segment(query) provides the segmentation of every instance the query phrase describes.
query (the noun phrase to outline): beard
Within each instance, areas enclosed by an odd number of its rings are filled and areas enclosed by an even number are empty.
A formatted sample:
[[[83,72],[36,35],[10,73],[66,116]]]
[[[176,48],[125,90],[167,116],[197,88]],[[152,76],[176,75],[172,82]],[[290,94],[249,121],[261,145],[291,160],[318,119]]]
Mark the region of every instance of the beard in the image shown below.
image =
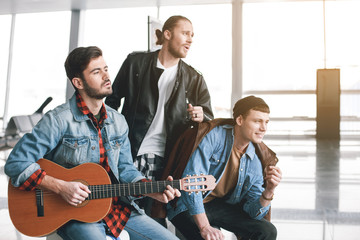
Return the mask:
[[[87,84],[86,80],[83,80],[85,94],[86,93],[89,97],[100,100],[112,94],[112,88],[109,88],[111,89],[104,92],[101,92],[98,90],[91,87]],[[102,86],[108,82],[111,80],[106,80],[102,85]]]
[[[175,57],[176,58],[185,58],[187,54],[177,50],[174,46],[170,40],[168,48],[169,53]]]

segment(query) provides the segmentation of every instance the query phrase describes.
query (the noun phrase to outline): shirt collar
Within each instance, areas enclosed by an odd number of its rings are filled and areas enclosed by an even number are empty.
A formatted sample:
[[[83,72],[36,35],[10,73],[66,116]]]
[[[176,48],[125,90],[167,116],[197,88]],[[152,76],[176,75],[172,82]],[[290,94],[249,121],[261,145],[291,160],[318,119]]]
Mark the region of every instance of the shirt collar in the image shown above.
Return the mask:
[[[255,147],[252,142],[250,142],[245,153],[252,161],[254,158],[256,153],[255,152]],[[225,125],[221,126],[225,129],[228,129],[232,131],[232,135],[234,139],[235,136],[234,135],[234,126],[232,125]]]
[[[85,102],[77,90],[76,93],[76,102],[79,109],[83,114],[88,116],[90,119],[94,121],[95,117],[94,116],[90,111]],[[107,114],[104,103],[102,103],[102,106],[100,110],[100,118],[98,124],[100,125],[105,121],[103,120],[107,119]],[[97,120],[96,121],[97,123]]]
[[[245,153],[251,160],[253,160],[255,156],[255,148],[252,142],[250,142]]]

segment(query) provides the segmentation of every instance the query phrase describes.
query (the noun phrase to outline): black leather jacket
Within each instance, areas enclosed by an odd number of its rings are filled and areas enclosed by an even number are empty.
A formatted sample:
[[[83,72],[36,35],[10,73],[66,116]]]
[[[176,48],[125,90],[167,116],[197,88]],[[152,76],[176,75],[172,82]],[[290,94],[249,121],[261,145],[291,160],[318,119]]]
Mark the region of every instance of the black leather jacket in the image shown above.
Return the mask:
[[[116,110],[120,107],[120,99],[124,98],[122,113],[125,117],[129,126],[129,137],[133,158],[136,157],[141,144],[151,124],[156,113],[159,94],[158,89],[158,81],[163,70],[156,67],[159,50],[155,52],[137,52],[129,54],[127,58],[124,62],[113,84],[113,94],[105,99],[105,103]],[[203,76],[190,66],[180,60],[175,84],[169,99],[165,105],[165,120],[167,135],[165,154],[165,158],[169,153],[173,145],[181,134],[189,125],[194,123],[188,118],[186,97],[193,106],[202,106],[204,113],[204,122],[213,119],[209,93],[205,82]]]

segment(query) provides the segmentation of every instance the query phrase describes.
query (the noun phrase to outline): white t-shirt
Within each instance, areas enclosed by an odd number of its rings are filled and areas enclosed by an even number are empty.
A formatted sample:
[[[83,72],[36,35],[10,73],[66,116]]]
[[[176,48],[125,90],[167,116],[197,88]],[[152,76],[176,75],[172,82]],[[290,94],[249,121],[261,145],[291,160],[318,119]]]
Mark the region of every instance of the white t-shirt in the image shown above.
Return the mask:
[[[168,68],[166,68],[162,65],[158,58],[157,63],[157,67],[165,70],[160,77],[158,82],[159,96],[157,110],[153,120],[142,142],[138,152],[138,156],[149,153],[152,153],[162,157],[164,157],[166,138],[167,135],[165,125],[164,118],[164,114],[165,104],[169,98],[174,86],[178,67],[178,64]]]

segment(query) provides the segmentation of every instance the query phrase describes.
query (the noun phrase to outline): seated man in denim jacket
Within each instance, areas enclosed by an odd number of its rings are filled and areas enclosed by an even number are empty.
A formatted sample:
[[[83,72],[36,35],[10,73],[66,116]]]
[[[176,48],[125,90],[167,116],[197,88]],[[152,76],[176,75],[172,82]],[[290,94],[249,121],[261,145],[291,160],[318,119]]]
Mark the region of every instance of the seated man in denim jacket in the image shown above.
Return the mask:
[[[191,156],[183,172],[183,176],[198,174],[213,175],[217,180],[216,188],[204,195],[192,193],[183,195],[177,202],[176,207],[167,206],[167,213],[170,220],[187,239],[195,240],[200,239],[212,240],[225,239],[218,226],[239,235],[244,239],[276,239],[277,232],[273,224],[263,218],[269,210],[271,201],[274,195],[274,191],[280,182],[282,177],[281,170],[272,164],[278,160],[275,155],[269,165],[264,168],[264,175],[262,163],[255,150],[255,145],[260,144],[265,134],[269,120],[269,106],[260,98],[249,96],[238,101],[234,106],[233,115],[234,124],[218,126],[212,129],[201,141]]]
[[[119,182],[126,183],[141,181],[145,181],[144,177],[133,165],[128,137],[128,127],[123,115],[103,104],[103,98],[112,93],[111,81],[109,79],[108,68],[102,56],[102,51],[96,47],[80,47],[73,50],[68,56],[65,62],[66,74],[76,90],[72,98],[64,104],[45,114],[30,134],[26,134],[17,144],[9,156],[5,166],[5,172],[11,179],[12,185],[23,190],[32,190],[38,188],[52,191],[60,195],[67,203],[76,207],[85,200],[90,192],[88,187],[80,182],[65,181],[48,175],[36,161],[41,158],[46,158],[64,167],[69,168],[88,162],[100,164],[109,174],[113,174]],[[133,201],[125,203],[118,197],[114,197],[109,211],[102,221],[93,223],[86,223],[73,220],[60,227],[57,232],[64,239],[95,240],[106,239],[106,234],[111,234],[117,238],[124,227],[128,232],[131,238],[142,239],[177,239],[173,234],[142,212]],[[152,193],[146,195],[166,203],[181,193],[168,185],[166,190],[162,193]]]

